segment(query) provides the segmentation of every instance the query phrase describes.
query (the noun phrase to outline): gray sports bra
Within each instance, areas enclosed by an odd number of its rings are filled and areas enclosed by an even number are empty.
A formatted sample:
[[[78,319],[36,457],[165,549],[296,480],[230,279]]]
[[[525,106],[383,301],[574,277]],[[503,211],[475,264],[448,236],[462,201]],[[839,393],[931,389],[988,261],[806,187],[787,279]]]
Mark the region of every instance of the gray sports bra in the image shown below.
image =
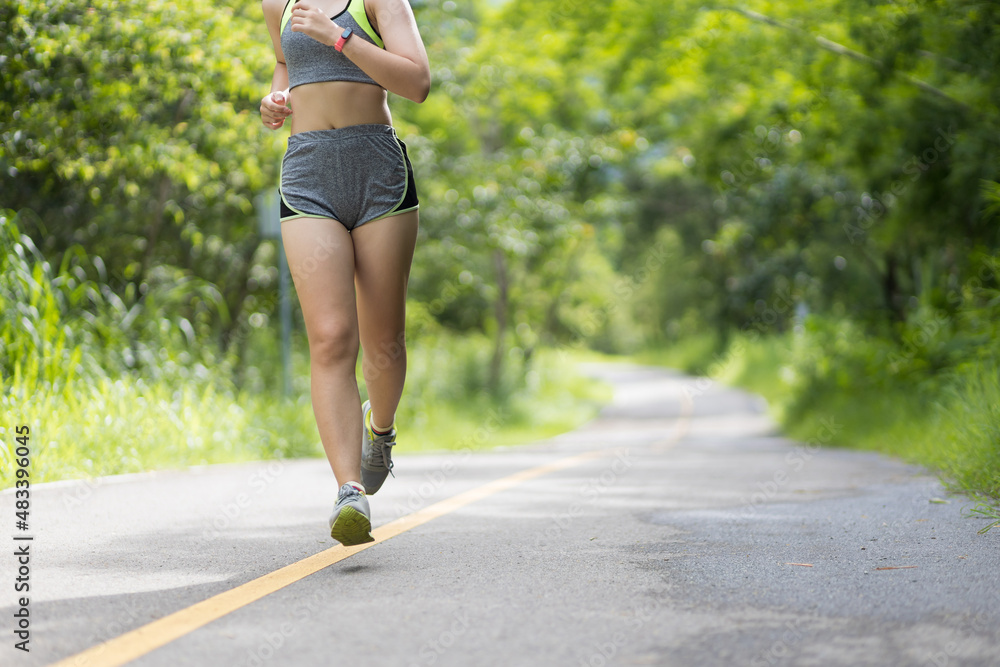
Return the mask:
[[[303,33],[292,31],[289,25],[292,8],[296,0],[287,0],[280,26],[280,40],[288,72],[290,89],[303,84],[331,81],[349,81],[379,85],[343,54]],[[350,27],[354,31],[351,39],[361,38],[383,49],[385,44],[369,22],[364,5],[364,0],[349,0],[347,7],[331,19],[344,28]]]

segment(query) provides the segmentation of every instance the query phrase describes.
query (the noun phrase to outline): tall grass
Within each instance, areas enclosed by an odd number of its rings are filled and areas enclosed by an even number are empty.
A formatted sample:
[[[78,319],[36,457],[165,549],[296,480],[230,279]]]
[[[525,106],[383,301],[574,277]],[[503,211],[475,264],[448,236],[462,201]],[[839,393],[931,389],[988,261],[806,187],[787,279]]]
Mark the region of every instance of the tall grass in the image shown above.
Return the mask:
[[[569,430],[594,416],[600,405],[611,400],[607,388],[580,375],[575,368],[574,356],[554,350],[540,350],[527,362],[516,354],[510,360],[500,393],[486,391],[493,344],[484,337],[472,336],[459,337],[440,334],[420,337],[410,351],[407,384],[397,417],[407,449],[434,450],[468,447],[481,448],[535,440]]]
[[[250,459],[266,456],[292,456],[314,451],[307,411],[267,396],[239,395],[224,372],[211,372],[202,362],[212,357],[203,351],[192,354],[183,322],[169,318],[160,297],[181,294],[176,284],[163,291],[141,296],[115,294],[105,285],[89,279],[82,264],[90,260],[78,249],[70,250],[57,270],[44,260],[28,236],[20,235],[14,215],[0,214],[0,412],[0,484],[9,485],[13,477],[12,435],[18,425],[30,427],[32,479],[40,481],[87,475],[133,472],[152,468]],[[188,294],[205,294],[206,285],[194,282]]]
[[[949,388],[935,415],[938,426],[937,432],[921,438],[924,458],[932,465],[944,471],[947,477],[959,488],[1000,499],[1000,362],[994,360],[967,366],[959,373]]]

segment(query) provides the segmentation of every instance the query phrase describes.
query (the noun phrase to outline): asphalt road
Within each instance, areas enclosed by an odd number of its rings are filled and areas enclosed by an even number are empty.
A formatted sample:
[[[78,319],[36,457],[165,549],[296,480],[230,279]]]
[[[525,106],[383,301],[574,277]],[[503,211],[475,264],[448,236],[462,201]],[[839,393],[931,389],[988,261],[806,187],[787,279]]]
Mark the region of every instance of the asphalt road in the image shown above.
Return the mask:
[[[404,441],[396,450],[396,474],[371,501],[377,527],[508,475],[592,451],[593,456],[521,481],[374,545],[188,633],[130,663],[143,666],[230,665],[568,665],[1000,665],[1000,529],[978,536],[984,521],[961,515],[969,500],[951,496],[925,471],[878,455],[818,447],[839,428],[835,414],[810,444],[778,437],[758,398],[668,371],[631,366],[597,366],[589,368],[616,386],[615,400],[595,421],[574,432],[541,443],[474,454],[407,455]],[[30,572],[30,654],[15,650],[16,568],[13,494],[0,493],[0,517],[10,525],[0,563],[0,665],[43,665],[72,655],[333,546],[325,526],[337,489],[324,460],[299,460],[226,466],[38,486],[33,490]],[[485,416],[479,438],[488,441],[496,417]],[[112,642],[100,657],[80,664],[99,665],[116,652]]]

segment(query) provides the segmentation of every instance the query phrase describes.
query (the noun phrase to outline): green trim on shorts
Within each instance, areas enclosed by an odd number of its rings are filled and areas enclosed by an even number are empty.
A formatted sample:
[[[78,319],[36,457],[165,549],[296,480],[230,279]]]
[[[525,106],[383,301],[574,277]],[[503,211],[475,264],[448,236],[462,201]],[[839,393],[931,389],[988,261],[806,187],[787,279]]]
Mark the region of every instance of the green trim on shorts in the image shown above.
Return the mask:
[[[407,159],[399,140],[394,131],[393,138],[400,153],[404,168],[404,189],[402,195],[396,205],[388,212],[369,221],[374,221],[419,209],[419,204],[409,208],[400,210],[398,208],[405,200],[409,190],[409,182],[407,164]]]
[[[379,220],[401,214],[417,210],[419,209],[419,204],[412,207],[404,209],[397,210],[393,210],[383,215],[373,219],[367,222]]]
[[[295,212],[297,215],[292,216],[280,217],[278,221],[282,222],[303,218],[314,218],[334,220],[334,221],[341,222],[332,217],[305,213],[293,207],[290,204],[284,196],[280,186],[281,180],[281,174],[283,170],[283,159],[279,164],[279,185],[278,190],[280,198],[287,208]]]

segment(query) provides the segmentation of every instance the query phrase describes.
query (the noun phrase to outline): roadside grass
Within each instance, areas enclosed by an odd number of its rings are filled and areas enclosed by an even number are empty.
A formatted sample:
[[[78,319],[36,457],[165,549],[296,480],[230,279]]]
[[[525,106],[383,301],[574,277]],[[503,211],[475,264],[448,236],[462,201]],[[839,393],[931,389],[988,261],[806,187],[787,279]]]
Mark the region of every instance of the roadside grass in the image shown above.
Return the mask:
[[[311,415],[300,405],[259,396],[239,395],[214,385],[177,387],[164,383],[149,383],[126,376],[118,379],[75,380],[62,391],[38,387],[23,401],[16,391],[5,391],[0,399],[0,406],[8,418],[0,452],[3,462],[0,486],[13,486],[13,431],[16,425],[27,425],[30,430],[30,472],[32,483],[218,463],[313,454],[313,448],[308,433]]]
[[[77,378],[56,387],[41,385],[29,392],[8,382],[0,387],[0,409],[8,417],[0,432],[0,488],[14,485],[14,428],[23,424],[30,428],[32,482],[38,482],[263,459],[324,456],[307,393],[288,398],[264,393],[240,392],[225,383],[197,383],[152,382],[125,376],[118,378]],[[454,387],[453,395],[442,391],[470,362],[489,353],[483,341],[456,339],[425,348],[418,344],[410,350],[410,378],[397,419],[400,429],[400,453],[463,449],[477,450],[539,440],[571,429],[593,417],[610,393],[606,387],[575,372],[572,360],[549,350],[538,352],[525,376],[525,386],[499,398],[467,387]],[[452,345],[457,354],[441,357],[440,348]],[[309,386],[299,376],[295,384]]]
[[[595,417],[601,406],[611,400],[610,388],[597,380],[583,376],[575,368],[576,357],[564,358],[555,351],[545,350],[537,353],[531,369],[527,373],[525,387],[500,402],[485,392],[469,394],[465,401],[421,401],[419,407],[412,405],[405,394],[397,420],[399,424],[400,452],[452,450],[470,448],[476,450],[534,442],[572,430]],[[419,392],[408,389],[404,392],[414,397]]]
[[[638,352],[632,357],[636,362],[673,368],[695,375],[704,375],[708,373],[708,367],[716,354],[719,345],[717,336],[709,334],[694,336],[682,339],[671,345],[664,347],[651,348]]]
[[[14,213],[0,211],[0,413],[0,488],[14,485],[18,440],[27,425],[32,483],[230,462],[323,455],[309,397],[309,362],[304,334],[293,335],[291,396],[282,396],[277,335],[273,328],[250,322],[239,330],[241,359],[198,337],[191,320],[194,304],[214,304],[212,286],[196,282],[179,284],[168,276],[142,294],[128,290],[123,298],[86,277],[80,254],[72,251],[58,269],[44,259],[29,237],[20,234]],[[594,416],[609,392],[598,383],[575,372],[572,356],[555,351],[509,348],[497,383],[490,375],[493,344],[485,336],[449,334],[417,303],[407,310],[408,362],[407,387],[397,417],[401,433],[400,452],[489,447],[536,440],[570,429]]]
[[[838,360],[819,360],[803,350],[811,345],[808,332],[750,339],[736,336],[724,353],[703,352],[708,346],[702,341],[684,343],[671,350],[654,350],[636,356],[638,361],[663,364],[690,372],[704,373],[713,379],[758,393],[768,400],[770,413],[791,438],[810,439],[825,424],[834,423],[838,428],[830,445],[882,452],[936,470],[949,490],[965,493],[978,502],[974,515],[1000,520],[1000,361],[984,359],[932,375],[928,373],[874,378],[851,378],[858,369],[838,368]],[[816,367],[831,365],[829,371],[817,372]]]
[[[980,534],[985,534],[994,528],[1000,527],[1000,509],[991,506],[986,502],[979,502],[976,506],[968,510],[967,515],[974,518],[976,517],[989,519],[993,521],[976,532]]]

